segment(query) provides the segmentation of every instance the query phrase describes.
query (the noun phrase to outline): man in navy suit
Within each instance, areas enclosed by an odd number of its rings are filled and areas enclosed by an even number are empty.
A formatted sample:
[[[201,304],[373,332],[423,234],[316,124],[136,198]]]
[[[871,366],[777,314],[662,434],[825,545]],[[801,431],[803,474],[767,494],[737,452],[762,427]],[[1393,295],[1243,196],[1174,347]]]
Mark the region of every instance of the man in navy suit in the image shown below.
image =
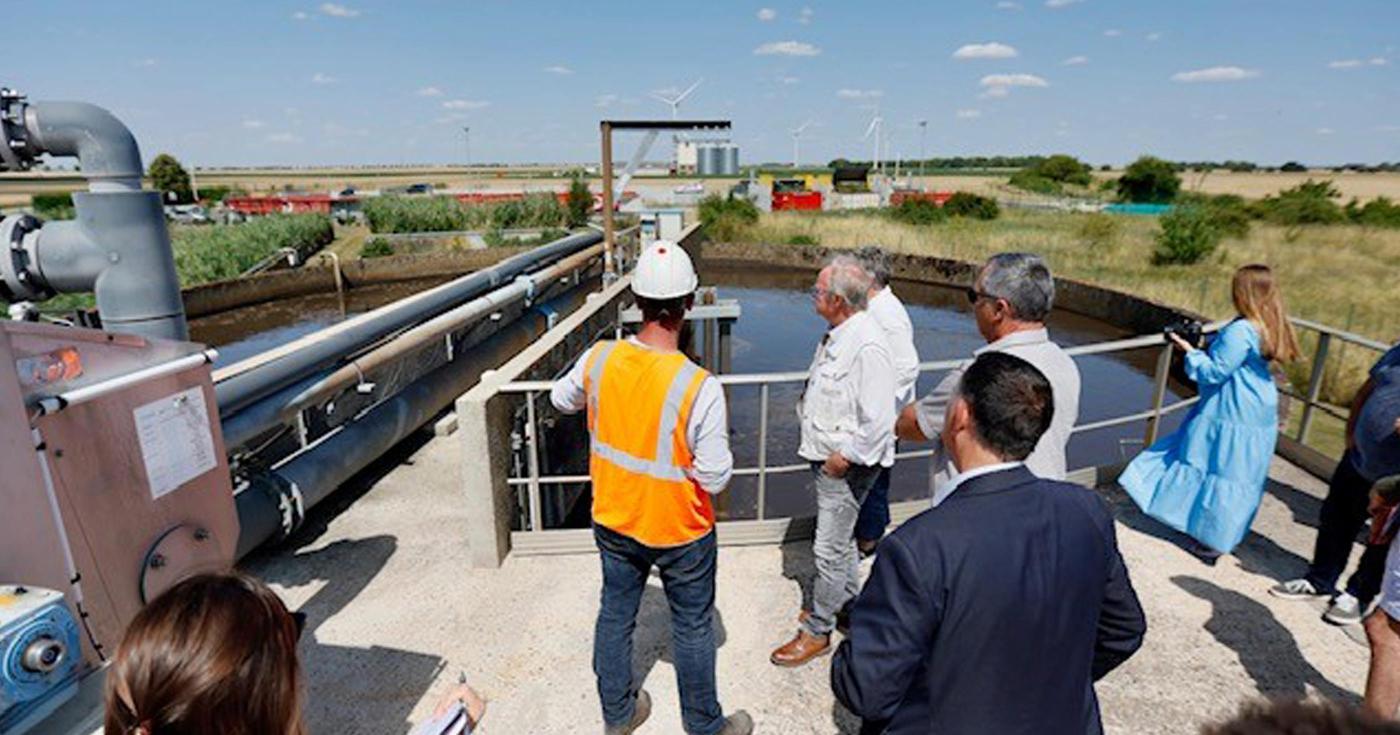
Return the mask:
[[[1114,521],[1103,499],[1078,485],[1036,478],[1022,464],[1052,421],[1052,386],[1032,364],[1003,352],[981,354],[965,373],[955,400],[949,405],[941,439],[958,471],[953,492],[943,503],[910,520],[883,541],[874,568],[851,613],[849,630],[832,663],[832,687],[839,701],[864,720],[864,733],[1100,733],[1102,729],[1093,683],[1131,656],[1141,644],[1147,623],[1116,544]]]

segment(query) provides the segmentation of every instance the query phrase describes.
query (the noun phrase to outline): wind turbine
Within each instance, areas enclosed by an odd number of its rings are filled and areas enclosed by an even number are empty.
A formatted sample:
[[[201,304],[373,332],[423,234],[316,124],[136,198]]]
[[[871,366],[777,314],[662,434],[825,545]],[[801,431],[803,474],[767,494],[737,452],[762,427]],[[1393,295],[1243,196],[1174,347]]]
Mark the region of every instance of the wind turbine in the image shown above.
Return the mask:
[[[703,78],[699,79],[683,92],[673,97],[668,97],[658,92],[652,92],[650,96],[670,106],[673,120],[678,119],[678,109],[682,101],[687,97],[703,82]]]
[[[809,119],[798,127],[790,131],[793,139],[794,152],[793,157],[793,168],[796,169],[800,166],[799,147],[799,142],[801,134],[811,125],[813,121]]]
[[[877,107],[862,140],[870,139],[873,133],[874,143],[874,151],[872,159],[873,164],[872,168],[878,171],[880,164],[880,150],[883,119],[880,115]]]

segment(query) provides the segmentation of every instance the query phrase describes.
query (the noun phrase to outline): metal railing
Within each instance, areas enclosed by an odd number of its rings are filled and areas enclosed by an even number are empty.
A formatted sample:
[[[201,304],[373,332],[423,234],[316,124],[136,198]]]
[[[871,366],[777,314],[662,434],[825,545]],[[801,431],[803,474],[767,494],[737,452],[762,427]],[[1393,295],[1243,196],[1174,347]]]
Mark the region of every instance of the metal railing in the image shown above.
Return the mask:
[[[1158,351],[1154,373],[1151,405],[1146,410],[1076,425],[1071,432],[1077,434],[1147,420],[1144,444],[1151,445],[1157,438],[1162,418],[1195,404],[1200,398],[1195,396],[1165,404],[1170,379],[1173,347],[1162,335],[1154,334],[1071,347],[1064,351],[1073,358],[1119,353],[1156,347]],[[757,477],[757,521],[767,520],[765,513],[768,476],[806,471],[810,468],[807,462],[769,466],[768,457],[771,389],[773,385],[804,382],[808,376],[806,371],[716,375],[723,387],[759,386],[759,416],[757,462],[755,466],[734,468],[734,477]],[[541,526],[541,487],[546,484],[563,485],[589,483],[589,475],[540,475],[536,400],[552,388],[552,381],[516,381],[501,386],[501,393],[524,394],[526,406],[525,451],[527,476],[507,478],[508,486],[526,488],[530,532],[545,531]],[[1294,326],[1319,333],[1319,345],[1314,355],[1307,395],[1299,396],[1287,388],[1283,392],[1304,404],[1296,440],[1305,443],[1314,410],[1318,409],[1344,420],[1346,416],[1318,399],[1331,341],[1337,339],[1383,353],[1390,347],[1374,340],[1303,319],[1290,318]],[[966,358],[925,362],[919,365],[919,376],[954,369],[967,362]],[[933,456],[935,449],[923,449],[897,453],[896,462]],[[1204,334],[1214,333],[1229,322],[1221,321],[1204,326]]]

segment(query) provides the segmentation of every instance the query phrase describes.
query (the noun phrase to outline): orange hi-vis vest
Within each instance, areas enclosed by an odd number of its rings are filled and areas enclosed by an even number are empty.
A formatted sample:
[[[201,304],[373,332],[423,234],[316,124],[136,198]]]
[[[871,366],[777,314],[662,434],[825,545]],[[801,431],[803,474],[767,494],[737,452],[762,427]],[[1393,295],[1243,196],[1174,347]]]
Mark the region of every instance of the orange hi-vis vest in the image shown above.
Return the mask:
[[[592,483],[594,522],[653,548],[677,547],[702,537],[714,528],[714,514],[709,494],[685,473],[694,460],[686,432],[697,393],[708,374],[679,352],[659,352],[624,341],[602,341],[590,353],[585,368],[584,386],[587,397],[587,421],[591,439],[590,471]]]

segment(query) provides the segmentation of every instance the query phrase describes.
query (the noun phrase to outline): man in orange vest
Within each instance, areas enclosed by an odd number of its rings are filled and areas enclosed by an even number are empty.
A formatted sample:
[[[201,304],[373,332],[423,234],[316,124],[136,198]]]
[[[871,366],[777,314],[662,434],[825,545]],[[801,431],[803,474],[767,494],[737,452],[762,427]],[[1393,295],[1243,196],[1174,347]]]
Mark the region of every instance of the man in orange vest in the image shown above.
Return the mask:
[[[593,661],[607,735],[633,733],[650,715],[651,701],[646,690],[634,689],[632,677],[632,631],[651,568],[657,566],[671,612],[672,648],[685,730],[695,735],[748,735],[754,723],[743,710],[726,718],[718,701],[715,677],[716,640],[713,625],[717,553],[711,495],[724,491],[733,471],[724,394],[718,382],[679,351],[680,330],[699,282],[688,254],[673,242],[656,240],[638,259],[631,286],[644,322],[634,338],[596,343],[551,390],[551,402],[563,413],[586,411],[591,443],[592,516],[604,575],[601,602],[596,624]]]

